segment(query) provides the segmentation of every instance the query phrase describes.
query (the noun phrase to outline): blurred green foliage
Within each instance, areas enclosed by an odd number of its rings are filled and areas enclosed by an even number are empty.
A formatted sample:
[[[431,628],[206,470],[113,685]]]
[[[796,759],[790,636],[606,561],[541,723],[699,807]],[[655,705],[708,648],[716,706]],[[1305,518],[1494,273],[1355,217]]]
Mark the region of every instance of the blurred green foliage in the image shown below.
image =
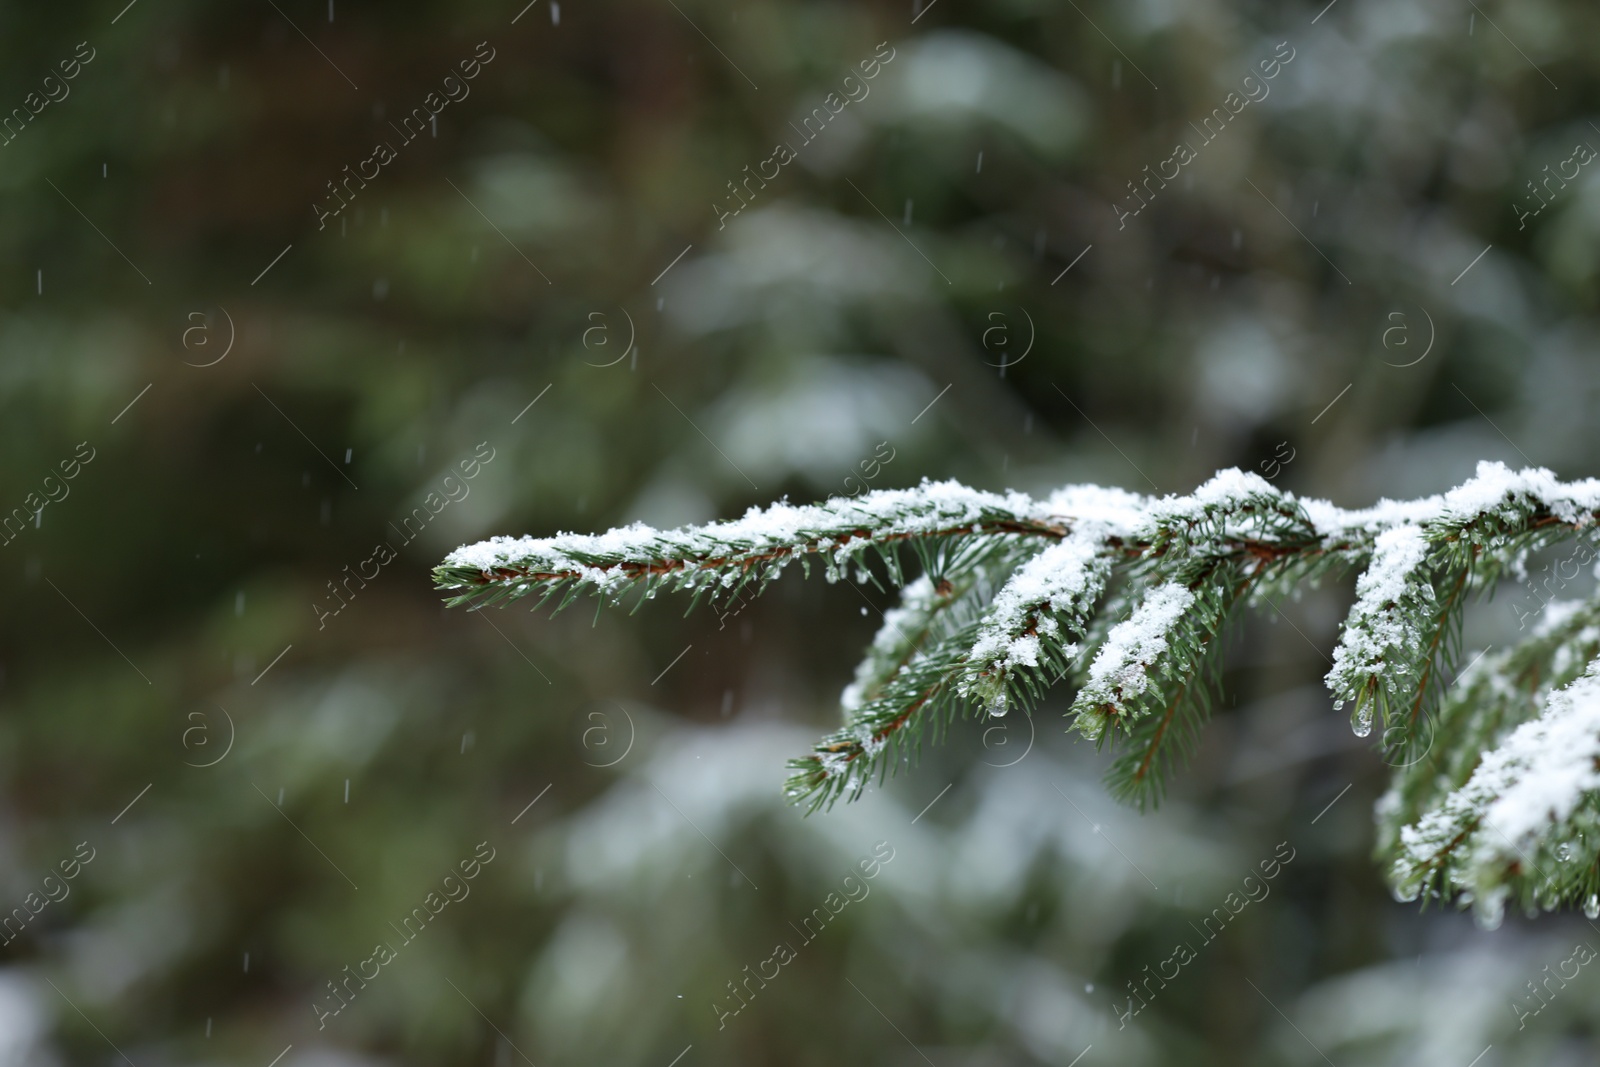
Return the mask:
[[[259,1063],[392,1064],[1073,1063],[1248,1063],[1441,1064],[1593,1061],[1594,1000],[1573,993],[1519,1032],[1510,999],[1589,931],[1571,922],[1479,933],[1461,916],[1422,916],[1387,899],[1366,856],[1384,771],[1317,685],[1346,593],[1326,589],[1237,635],[1222,712],[1163,812],[1140,818],[1104,798],[1095,752],[1064,739],[1053,712],[958,736],[855,806],[805,820],[777,800],[785,760],[835,719],[834,701],[886,603],[879,592],[785,581],[733,617],[678,611],[444,614],[427,572],[450,547],[489,535],[699,521],[769,500],[837,494],[880,440],[897,449],[875,488],[941,477],[1034,490],[1076,480],[1178,492],[1228,464],[1255,471],[1293,445],[1278,484],[1353,504],[1445,488],[1487,457],[1594,475],[1599,192],[1587,173],[1522,230],[1514,208],[1533,178],[1595,132],[1597,11],[1581,2],[1138,5],[682,3],[479,5],[281,1],[242,6],[114,2],[0,11],[0,101],[19,105],[84,40],[96,56],[1,152],[0,503],[18,506],[85,440],[97,457],[1,551],[0,892],[17,905],[85,839],[98,858],[0,957],[0,1063]],[[1124,1030],[1112,1003],[1283,839],[1300,851],[1276,885]],[[723,1030],[711,1005],[880,840],[898,851],[880,880]],[[311,1004],[483,840],[499,858],[324,1029]],[[1297,57],[1157,199],[1119,229],[1115,203],[1283,40]],[[882,41],[896,58],[742,213],[719,230],[715,203]],[[311,206],[484,40],[496,59],[324,229]],[[482,441],[496,452],[470,489],[320,627],[317,604]],[[1483,645],[1512,620],[1493,604],[1471,630]]]

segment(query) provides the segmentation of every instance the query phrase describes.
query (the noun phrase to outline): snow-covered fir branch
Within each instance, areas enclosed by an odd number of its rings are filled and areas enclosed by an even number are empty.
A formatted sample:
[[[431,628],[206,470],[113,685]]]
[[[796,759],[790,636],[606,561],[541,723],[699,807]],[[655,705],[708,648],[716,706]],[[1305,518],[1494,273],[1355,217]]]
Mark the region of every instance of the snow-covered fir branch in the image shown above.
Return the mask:
[[[1413,897],[1426,889],[1436,895],[1459,892],[1463,900],[1471,901],[1486,924],[1498,925],[1508,900],[1516,896],[1531,913],[1581,897],[1591,915],[1600,914],[1600,900],[1596,900],[1596,835],[1600,830],[1600,810],[1594,790],[1600,786],[1600,660],[1595,660],[1580,678],[1549,695],[1539,716],[1520,724],[1480,758],[1469,780],[1400,833],[1400,853],[1395,863],[1394,882],[1402,896]]]
[[[1600,480],[1563,483],[1548,471],[1483,463],[1469,481],[1445,494],[1351,510],[1280,491],[1254,474],[1223,470],[1191,494],[1156,498],[1092,486],[1068,486],[1043,499],[940,482],[806,505],[774,504],[729,521],[665,531],[638,524],[604,533],[494,539],[455,550],[434,572],[451,603],[481,606],[531,596],[563,608],[587,590],[615,603],[636,592],[636,606],[665,588],[719,601],[762,589],[792,563],[821,565],[827,580],[887,581],[903,588],[842,698],[844,723],[792,766],[787,794],[813,808],[860,793],[872,778],[905,764],[929,725],[938,733],[957,714],[1030,713],[1053,684],[1074,686],[1073,725],[1083,736],[1117,750],[1108,778],[1113,792],[1142,804],[1158,801],[1165,779],[1191,750],[1214,699],[1222,633],[1242,605],[1278,596],[1326,575],[1357,572],[1356,597],[1334,652],[1327,685],[1362,737],[1376,729],[1399,770],[1380,808],[1380,848],[1393,859],[1397,894],[1463,895],[1489,920],[1512,897],[1531,907],[1596,898],[1600,831],[1588,792],[1600,779],[1600,672],[1584,669],[1600,652],[1600,613],[1594,605],[1553,606],[1523,644],[1479,659],[1449,689],[1442,681],[1461,663],[1460,624],[1465,603],[1538,548],[1592,530],[1600,516]]]

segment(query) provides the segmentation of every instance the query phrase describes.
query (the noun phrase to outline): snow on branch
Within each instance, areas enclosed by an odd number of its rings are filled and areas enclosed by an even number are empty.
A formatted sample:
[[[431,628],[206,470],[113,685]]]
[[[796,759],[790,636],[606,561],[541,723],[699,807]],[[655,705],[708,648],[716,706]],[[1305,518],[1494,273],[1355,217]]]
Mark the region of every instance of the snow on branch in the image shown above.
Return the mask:
[[[1369,565],[1356,584],[1357,597],[1333,656],[1333,667],[1326,678],[1329,689],[1336,693],[1355,693],[1354,730],[1363,737],[1370,733],[1377,693],[1392,698],[1415,690],[1418,677],[1409,662],[1412,651],[1425,645],[1423,629],[1435,602],[1433,585],[1421,577],[1429,556],[1429,544],[1420,526],[1406,524],[1385,531],[1376,538]]]
[[[925,483],[917,489],[879,491],[802,507],[784,503],[750,511],[741,519],[663,532],[639,523],[600,535],[562,534],[548,538],[495,538],[453,551],[435,572],[437,587],[456,593],[450,604],[506,599],[542,592],[541,603],[556,591],[567,591],[562,607],[586,587],[614,599],[636,584],[702,592],[720,590],[735,591],[752,579],[762,586],[792,561],[820,555],[832,581],[869,549],[887,550],[906,540],[1006,535],[1060,538],[1068,533],[1048,507],[1020,493],[997,494],[973,490],[954,482]]]
[[[1474,771],[1483,752],[1493,748],[1511,729],[1539,715],[1551,693],[1579,678],[1588,663],[1600,655],[1600,602],[1552,601],[1528,637],[1519,644],[1480,651],[1457,676],[1436,715],[1424,723],[1422,752],[1397,763],[1391,787],[1379,804],[1378,851],[1394,853],[1402,828],[1413,823],[1452,791],[1463,786]]]
[[[1518,890],[1529,908],[1552,908],[1583,890],[1586,899],[1595,893],[1595,846],[1583,844],[1600,826],[1594,790],[1600,786],[1600,663],[1597,659],[1577,681],[1551,694],[1540,717],[1521,724],[1482,758],[1469,780],[1413,825],[1401,830],[1401,851],[1395,865],[1395,887],[1404,896],[1413,897],[1424,889],[1461,891],[1488,925],[1497,925],[1512,894]]]
[[[1083,635],[1112,569],[1114,548],[1107,527],[1093,522],[1081,522],[1071,536],[1045,549],[1011,574],[992,601],[972,642],[961,685],[962,693],[984,700],[992,713],[1005,714],[1007,673],[1016,669],[1050,667],[1063,671],[1080,647],[1062,636]]]
[[[1043,498],[975,490],[947,480],[812,504],[752,508],[740,519],[664,531],[637,524],[597,535],[497,538],[459,548],[434,571],[451,604],[487,604],[530,596],[564,607],[586,591],[613,603],[636,591],[639,604],[666,588],[713,600],[759,591],[792,563],[820,563],[828,580],[885,581],[903,588],[842,698],[844,723],[792,766],[786,795],[813,808],[862,792],[871,779],[906,765],[928,726],[938,735],[955,716],[1031,713],[1052,686],[1064,682],[1077,690],[1071,708],[1077,731],[1119,752],[1107,774],[1112,791],[1143,804],[1157,801],[1166,776],[1188,756],[1210,712],[1224,632],[1242,605],[1290,593],[1301,583],[1355,571],[1357,592],[1326,678],[1336,708],[1351,701],[1354,729],[1401,753],[1394,788],[1380,805],[1380,846],[1397,858],[1396,891],[1545,904],[1595,895],[1600,826],[1590,831],[1581,877],[1546,847],[1590,815],[1585,792],[1600,776],[1600,677],[1576,675],[1600,650],[1600,609],[1588,604],[1551,618],[1512,649],[1500,649],[1448,687],[1443,682],[1461,661],[1460,622],[1468,594],[1485,591],[1534,550],[1590,530],[1600,516],[1600,481],[1561,482],[1550,471],[1482,463],[1473,478],[1444,494],[1351,510],[1285,493],[1253,474],[1224,470],[1190,494],[1153,497],[1087,485],[1065,487]],[[1565,872],[1542,879],[1534,860]],[[1484,835],[1502,830],[1511,853]],[[1424,746],[1422,725],[1439,722]]]
[[[1169,637],[1195,602],[1194,593],[1183,585],[1169,582],[1151,591],[1130,616],[1112,628],[1090,667],[1086,683],[1080,688],[1077,703],[1091,714],[1102,706],[1107,709],[1088,724],[1080,726],[1081,732],[1092,741],[1099,738],[1105,719],[1111,711],[1122,711],[1154,684],[1148,670],[1168,648]]]

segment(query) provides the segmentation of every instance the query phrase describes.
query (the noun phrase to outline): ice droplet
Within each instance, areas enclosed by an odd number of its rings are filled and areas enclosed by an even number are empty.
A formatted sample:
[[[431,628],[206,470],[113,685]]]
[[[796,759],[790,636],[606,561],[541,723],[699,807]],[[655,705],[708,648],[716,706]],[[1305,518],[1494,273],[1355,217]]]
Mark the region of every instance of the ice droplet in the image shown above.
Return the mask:
[[[1359,737],[1366,737],[1371,733],[1373,716],[1370,706],[1364,704],[1358,706],[1352,718],[1352,728],[1355,735]]]
[[[1491,931],[1498,929],[1503,922],[1509,889],[1503,885],[1492,889],[1482,896],[1467,901],[1464,894],[1462,899],[1472,904],[1476,920],[1481,929]]]
[[[1346,702],[1342,698],[1335,701],[1333,706],[1335,710],[1341,710]]]
[[[987,711],[991,717],[1004,717],[1008,710],[1006,694],[1002,693],[988,706]]]
[[[1585,916],[1591,920],[1600,918],[1600,895],[1592,894],[1585,902],[1583,908]]]
[[[1557,847],[1557,857],[1562,862],[1567,862],[1571,860],[1572,856],[1572,848],[1568,843],[1563,843]]]

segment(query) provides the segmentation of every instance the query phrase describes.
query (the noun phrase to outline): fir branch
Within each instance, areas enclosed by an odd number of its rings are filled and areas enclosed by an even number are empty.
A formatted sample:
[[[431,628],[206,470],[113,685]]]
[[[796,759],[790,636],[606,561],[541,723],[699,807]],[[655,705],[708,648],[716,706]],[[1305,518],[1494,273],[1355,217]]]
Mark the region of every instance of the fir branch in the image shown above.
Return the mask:
[[[975,636],[961,682],[961,692],[1002,715],[1014,699],[1036,697],[1047,675],[1058,679],[1081,649],[1071,638],[1085,636],[1096,602],[1104,591],[1119,553],[1118,540],[1104,525],[1081,521],[1071,536],[1046,548],[1016,570],[994,597]]]
[[[1551,694],[1539,716],[1516,727],[1483,758],[1468,781],[1401,833],[1401,850],[1393,871],[1397,894],[1407,899],[1426,889],[1439,896],[1454,889],[1473,903],[1486,926],[1498,924],[1508,900],[1516,896],[1527,908],[1554,907],[1583,892],[1594,894],[1600,810],[1594,790],[1600,786],[1600,660],[1595,660],[1580,679]]]
[[[1390,789],[1379,802],[1376,853],[1382,858],[1397,855],[1403,828],[1415,823],[1465,784],[1483,760],[1483,754],[1496,748],[1513,729],[1538,715],[1551,693],[1582,676],[1586,664],[1600,656],[1600,600],[1554,603],[1530,637],[1517,646],[1482,652],[1455,681],[1429,729],[1422,731],[1416,741],[1426,749],[1422,757],[1397,767]],[[1422,892],[1421,870],[1396,868],[1395,890],[1409,899]],[[1441,848],[1426,867],[1428,871],[1445,871],[1465,837]]]
[[[969,654],[986,605],[995,597],[994,573],[1007,571],[1038,551],[1038,542],[1016,537],[1009,543],[949,560],[937,585],[925,575],[904,588],[901,606],[886,613],[884,623],[841,701],[847,719],[844,727],[820,740],[810,756],[790,761],[793,773],[784,792],[794,800],[809,799],[809,809],[829,805],[843,795],[858,796],[875,774],[899,764],[929,724],[941,730],[955,714],[972,708],[956,687],[968,666]]]
[[[1165,711],[1158,717],[1135,717],[1116,720],[1124,731],[1123,752],[1112,765],[1106,777],[1114,795],[1145,808],[1160,801],[1169,774],[1192,755],[1217,690],[1217,669],[1222,656],[1217,638],[1235,604],[1246,595],[1256,578],[1233,567],[1219,567],[1208,579],[1194,599],[1194,607],[1185,613],[1174,634],[1184,647],[1171,657],[1174,665],[1165,670],[1159,689],[1165,698]]]
[[[1599,764],[1600,674],[1576,678],[1580,666],[1600,653],[1600,607],[1554,610],[1524,643],[1474,663],[1451,689],[1440,683],[1458,657],[1464,603],[1539,548],[1597,528],[1600,481],[1560,482],[1550,472],[1481,464],[1474,478],[1445,494],[1353,511],[1283,493],[1254,475],[1224,470],[1191,494],[1154,499],[1092,486],[1068,486],[1042,500],[937,483],[803,506],[781,503],[732,521],[662,532],[638,525],[603,534],[491,540],[453,552],[434,573],[453,604],[485,605],[532,595],[561,609],[587,590],[610,602],[637,590],[640,604],[662,589],[689,591],[690,603],[760,591],[791,563],[821,562],[827,578],[899,585],[904,591],[842,697],[845,723],[793,767],[787,795],[814,808],[849,795],[909,760],[930,726],[936,737],[957,714],[1030,713],[1051,687],[1070,674],[1078,690],[1071,708],[1078,732],[1119,749],[1108,774],[1111,790],[1142,805],[1158,800],[1169,773],[1192,751],[1215,696],[1222,635],[1242,603],[1292,594],[1300,583],[1356,569],[1356,596],[1326,679],[1337,705],[1351,700],[1358,733],[1382,721],[1386,749],[1420,757],[1402,766],[1380,808],[1380,851],[1395,857],[1396,892],[1470,895],[1491,915],[1508,898],[1547,907],[1600,889],[1600,814],[1581,785]],[[1505,835],[1517,858],[1484,837],[1494,815],[1519,817]],[[1433,752],[1420,739],[1438,706]],[[1560,849],[1583,856],[1579,866],[1565,864]]]
[[[629,588],[642,584],[648,597],[660,588],[732,596],[753,582],[758,592],[791,562],[821,555],[831,581],[872,550],[891,568],[891,580],[899,580],[896,548],[901,542],[1018,535],[1057,539],[1071,532],[1046,507],[1019,493],[995,494],[972,490],[953,482],[925,483],[916,490],[875,491],[854,499],[838,498],[812,506],[774,505],[764,510],[752,508],[742,519],[662,532],[638,523],[600,536],[567,534],[545,539],[500,537],[456,550],[435,571],[436,587],[455,593],[449,604],[490,603],[542,592],[541,605],[558,591],[566,594],[557,608],[566,606],[585,586],[615,601]]]

